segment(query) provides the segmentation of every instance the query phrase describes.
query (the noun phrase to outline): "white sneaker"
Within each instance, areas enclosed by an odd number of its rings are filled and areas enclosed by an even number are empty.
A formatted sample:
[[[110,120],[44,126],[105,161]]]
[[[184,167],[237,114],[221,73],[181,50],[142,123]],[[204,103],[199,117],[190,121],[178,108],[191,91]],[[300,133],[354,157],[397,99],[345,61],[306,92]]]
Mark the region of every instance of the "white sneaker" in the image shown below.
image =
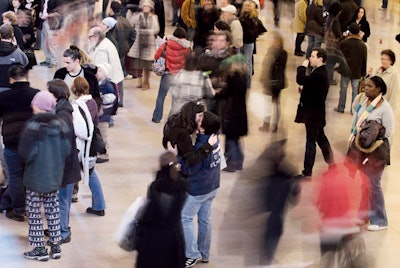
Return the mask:
[[[125,76],[124,79],[125,80],[129,80],[133,79],[133,76],[129,74]]]
[[[367,227],[368,232],[369,231],[379,231],[384,230],[388,228],[388,226],[371,225],[370,225]]]

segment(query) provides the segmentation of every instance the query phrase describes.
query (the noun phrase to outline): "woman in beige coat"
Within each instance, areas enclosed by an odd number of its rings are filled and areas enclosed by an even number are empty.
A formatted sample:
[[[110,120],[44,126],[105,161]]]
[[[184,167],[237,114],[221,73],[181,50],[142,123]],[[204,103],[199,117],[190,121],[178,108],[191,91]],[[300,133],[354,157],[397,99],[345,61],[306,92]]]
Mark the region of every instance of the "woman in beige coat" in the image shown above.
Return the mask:
[[[301,50],[301,45],[305,38],[305,32],[304,34],[305,29],[306,19],[306,10],[308,5],[308,1],[306,0],[296,0],[295,3],[295,10],[294,21],[292,31],[297,33],[295,44],[295,53],[294,51],[295,56],[304,56],[305,52]]]
[[[128,52],[128,56],[132,58],[131,65],[130,67],[134,69],[143,69],[143,82],[141,77],[138,78],[138,83],[137,87],[146,90],[150,88],[149,81],[150,71],[152,70],[152,66],[156,50],[155,43],[155,38],[159,31],[159,27],[157,15],[153,14],[154,6],[154,2],[151,0],[142,0],[141,3],[142,11],[132,16],[130,19],[131,24],[134,26],[137,34],[135,41],[133,45]]]

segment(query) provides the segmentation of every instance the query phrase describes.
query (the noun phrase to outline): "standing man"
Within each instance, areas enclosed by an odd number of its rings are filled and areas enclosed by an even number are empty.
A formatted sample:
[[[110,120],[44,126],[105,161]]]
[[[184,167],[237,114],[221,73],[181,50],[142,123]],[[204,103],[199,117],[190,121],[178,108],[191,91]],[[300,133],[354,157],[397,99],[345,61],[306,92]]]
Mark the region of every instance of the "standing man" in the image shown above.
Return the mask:
[[[301,174],[296,177],[299,179],[303,179],[312,176],[312,170],[314,165],[316,153],[316,142],[320,148],[324,157],[325,162],[331,167],[335,165],[334,162],[333,153],[329,142],[324,132],[324,126],[326,125],[325,114],[325,103],[329,88],[329,84],[327,72],[325,64],[327,57],[327,53],[325,49],[319,48],[314,48],[311,53],[310,59],[304,61],[302,65],[297,68],[296,82],[300,85],[299,89],[300,99],[295,120],[296,123],[304,123],[306,128],[306,148],[304,162],[304,168]],[[307,76],[306,71],[308,67],[312,68],[311,73]]]
[[[4,145],[4,155],[7,165],[9,177],[9,186],[1,197],[0,204],[0,210],[6,210],[6,217],[16,221],[24,221],[25,205],[25,189],[22,181],[24,168],[23,163],[17,153],[19,142],[19,138],[20,134],[24,128],[26,121],[31,118],[33,114],[31,106],[31,102],[33,98],[40,90],[31,88],[27,79],[27,72],[22,65],[13,65],[9,70],[10,89],[0,93],[0,115],[3,119],[2,129],[2,133]]]
[[[243,45],[243,29],[241,24],[237,16],[236,17],[237,10],[235,6],[231,5],[227,5],[226,7],[222,7],[221,10],[222,11],[221,18],[224,22],[228,23],[231,29],[232,39],[231,45],[235,50],[235,52],[239,53]]]
[[[350,32],[348,38],[344,40],[339,44],[339,48],[343,53],[348,65],[350,70],[350,74],[341,74],[340,90],[340,94],[338,106],[334,110],[335,112],[344,113],[346,103],[347,89],[349,82],[351,82],[352,90],[352,104],[358,93],[359,85],[361,77],[366,75],[367,53],[367,48],[365,44],[359,35],[360,30],[358,24],[354,22],[350,24],[349,29]]]
[[[88,52],[91,59],[94,61],[95,65],[107,63],[111,66],[111,70],[109,76],[112,82],[118,85],[119,90],[123,90],[123,83],[124,77],[120,59],[117,49],[111,41],[107,38],[105,38],[105,35],[99,27],[94,27],[89,30],[88,38],[89,40],[89,48]],[[119,106],[122,107],[122,103],[119,102]]]

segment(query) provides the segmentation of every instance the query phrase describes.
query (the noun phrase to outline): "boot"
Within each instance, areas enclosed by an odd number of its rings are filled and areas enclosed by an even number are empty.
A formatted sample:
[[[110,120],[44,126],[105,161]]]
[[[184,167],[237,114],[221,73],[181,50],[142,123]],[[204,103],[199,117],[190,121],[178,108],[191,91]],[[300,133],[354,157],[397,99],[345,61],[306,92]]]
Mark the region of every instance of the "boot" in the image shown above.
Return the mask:
[[[143,86],[143,90],[148,90],[150,88],[149,81],[150,71],[148,70],[144,70],[144,74],[143,72],[144,77]]]
[[[265,122],[264,121],[262,126],[258,128],[260,130],[258,131],[265,132],[269,132],[270,130],[270,124]]]
[[[138,77],[137,87],[136,85],[137,88],[142,88],[143,84],[142,86],[142,77]]]

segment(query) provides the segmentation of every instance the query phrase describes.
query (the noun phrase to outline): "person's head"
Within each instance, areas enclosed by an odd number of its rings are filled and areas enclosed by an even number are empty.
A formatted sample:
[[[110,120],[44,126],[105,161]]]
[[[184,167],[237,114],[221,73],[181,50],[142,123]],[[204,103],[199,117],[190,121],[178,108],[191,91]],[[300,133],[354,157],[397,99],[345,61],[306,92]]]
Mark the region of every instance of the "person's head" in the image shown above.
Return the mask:
[[[12,0],[12,5],[14,8],[18,8],[22,6],[22,7],[26,5],[26,4],[24,0]]]
[[[256,8],[255,2],[254,2],[250,0],[246,0],[243,4],[241,11],[241,16],[248,14],[249,14],[250,18],[254,18],[258,17],[258,12]]]
[[[212,8],[214,4],[213,0],[204,0],[203,3],[203,7],[204,9],[208,9]]]
[[[225,21],[219,20],[216,22],[215,22],[214,26],[214,30],[215,32],[222,31],[226,31],[231,32],[231,27],[230,29],[229,23],[228,25]]]
[[[185,61],[184,70],[189,71],[193,71],[198,70],[199,66],[199,56],[192,53],[190,53],[185,57]]]
[[[116,14],[120,14],[122,9],[122,7],[121,3],[114,1],[112,3],[111,1],[110,9],[110,13],[111,15]]]
[[[355,11],[355,13],[353,15],[353,21],[358,20],[358,21],[362,20],[366,20],[366,12],[364,8],[362,7],[358,7]]]
[[[154,9],[154,2],[151,0],[143,0],[143,2],[141,4],[143,13],[149,13],[153,11]]]
[[[173,35],[173,36],[178,37],[176,38],[182,39],[186,38],[186,33],[185,29],[181,27],[178,27],[174,30]]]
[[[194,101],[192,101],[183,105],[180,112],[180,116],[183,126],[184,127],[188,130],[190,134],[197,128],[198,124],[201,124],[203,117],[205,109],[202,103]]]
[[[11,42],[14,36],[14,31],[12,26],[8,24],[4,24],[0,26],[0,39],[3,41],[7,41]]]
[[[47,82],[47,88],[49,92],[53,94],[53,95],[57,100],[62,99],[69,99],[70,95],[70,91],[67,84],[62,80],[60,79],[54,79]]]
[[[356,22],[352,22],[348,27],[349,32],[351,32],[348,34],[355,36],[353,35],[358,35],[360,31],[360,27],[359,26]]]
[[[28,72],[27,71],[22,65],[18,64],[17,65],[13,65],[10,67],[8,71],[10,85],[11,84],[15,83],[13,82],[23,81],[27,81],[27,76]]]
[[[221,8],[225,7],[230,4],[230,0],[220,0],[219,3],[219,7]]]
[[[387,91],[387,87],[385,83],[382,78],[377,76],[372,76],[374,77],[371,77],[366,81],[364,90],[365,94],[365,96],[371,100],[375,99],[379,94],[385,95]]]
[[[271,33],[271,37],[273,41],[273,43],[272,44],[277,47],[281,49],[283,49],[284,43],[284,41],[282,35],[278,32],[276,31],[272,31]]]
[[[201,124],[198,124],[198,129],[201,134],[209,135],[218,133],[221,127],[221,121],[219,117],[213,113],[208,111],[205,111],[204,114]]]
[[[88,95],[89,93],[89,85],[87,81],[84,77],[78,77],[76,78],[75,78],[71,87],[71,89],[72,93],[78,97],[82,96],[83,95]]]
[[[335,17],[339,15],[341,11],[341,3],[339,2],[333,2],[329,7],[328,11],[330,16]]]
[[[101,23],[100,23],[98,27],[100,28],[103,33],[107,33],[109,31],[114,28],[117,23],[117,19],[116,21],[113,17],[106,17],[108,18],[104,18]]]
[[[310,58],[309,59],[311,68],[312,67],[317,67],[322,65],[326,62],[327,56],[327,52],[325,49],[321,48],[313,48],[312,51]]]
[[[217,51],[221,50],[225,50],[229,48],[231,43],[231,36],[230,32],[226,31],[219,31],[221,32],[216,32],[214,35],[214,43],[212,49]]]
[[[226,6],[221,8],[222,13],[221,14],[221,20],[225,21],[226,22],[236,17],[237,11],[236,7],[232,5],[228,5]]]
[[[75,73],[79,71],[81,67],[80,65],[81,57],[81,52],[79,48],[74,45],[71,45],[70,47],[63,52],[63,56],[62,61],[68,73]]]
[[[396,57],[394,52],[393,51],[389,49],[386,49],[381,52],[381,63],[382,67],[386,68],[386,69],[393,65],[394,65],[395,61],[396,61]]]
[[[106,63],[104,63],[96,65],[97,68],[96,77],[98,81],[103,81],[109,77],[109,74],[111,70],[111,68],[110,64]]]
[[[10,24],[12,25],[17,23],[17,18],[16,14],[12,11],[7,11],[2,14],[3,22],[5,24]]]
[[[163,169],[169,169],[169,176],[172,181],[176,181],[180,176],[180,165],[177,157],[174,153],[170,151],[166,151],[160,156],[159,160],[160,168]],[[161,179],[165,179],[163,176]]]
[[[44,112],[49,112],[53,111],[56,105],[56,99],[53,94],[47,91],[41,91],[37,93],[36,93],[34,97],[31,102],[31,106],[34,114],[38,114]]]
[[[100,27],[92,27],[89,31],[88,36],[88,40],[89,48],[93,48],[97,46],[105,37],[105,33],[102,31]]]

